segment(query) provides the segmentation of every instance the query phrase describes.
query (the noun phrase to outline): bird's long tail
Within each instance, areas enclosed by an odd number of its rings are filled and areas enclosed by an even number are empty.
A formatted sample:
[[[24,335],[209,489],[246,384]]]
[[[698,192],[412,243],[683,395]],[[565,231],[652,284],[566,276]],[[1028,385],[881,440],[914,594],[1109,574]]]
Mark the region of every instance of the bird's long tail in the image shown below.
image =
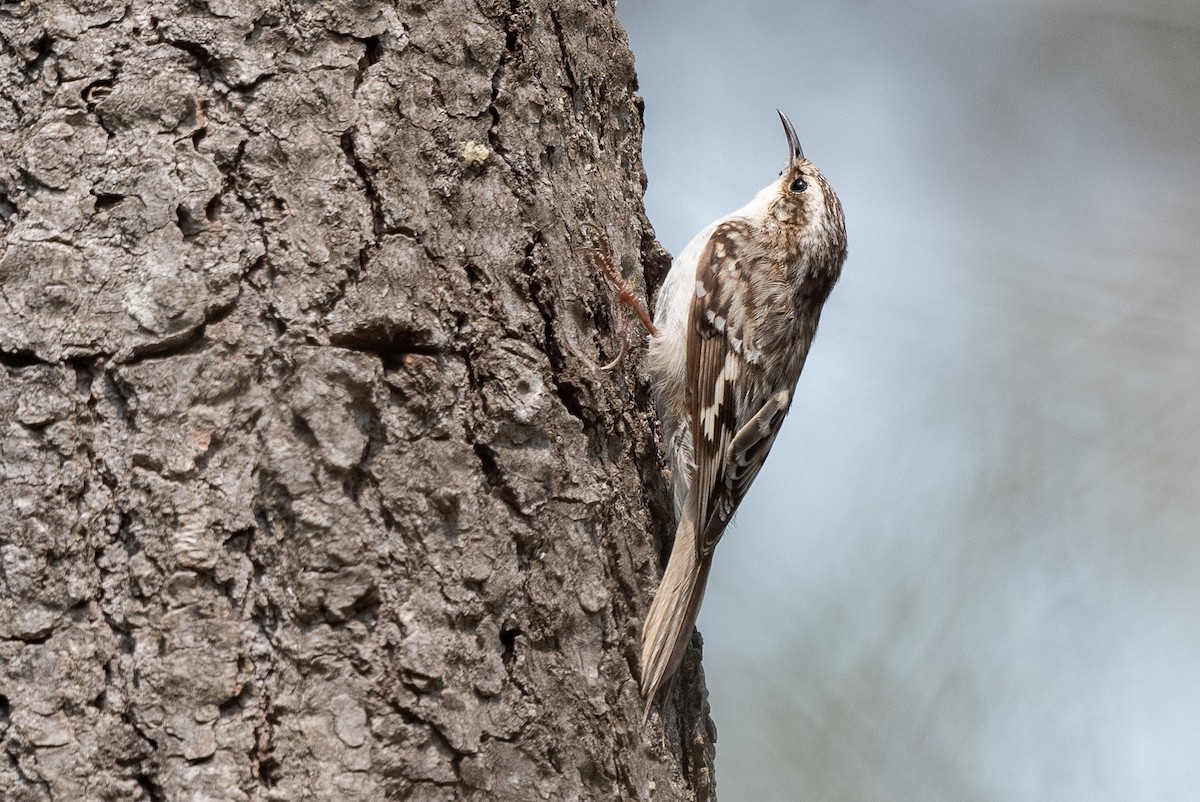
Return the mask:
[[[712,555],[701,558],[697,551],[697,538],[690,511],[691,504],[685,506],[686,511],[677,529],[674,544],[665,574],[651,605],[643,630],[641,664],[641,686],[646,699],[643,722],[648,718],[650,708],[661,686],[678,669],[688,645],[703,598]]]

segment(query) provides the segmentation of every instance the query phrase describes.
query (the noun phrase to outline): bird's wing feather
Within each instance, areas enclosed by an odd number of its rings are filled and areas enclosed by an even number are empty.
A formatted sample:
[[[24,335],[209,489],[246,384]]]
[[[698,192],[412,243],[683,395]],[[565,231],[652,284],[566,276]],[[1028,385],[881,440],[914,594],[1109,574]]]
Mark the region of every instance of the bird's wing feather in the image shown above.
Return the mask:
[[[781,389],[771,396],[742,427],[729,445],[726,472],[728,492],[738,503],[745,496],[764,463],[790,405],[791,393],[786,389]]]
[[[750,390],[759,383],[751,379],[760,372],[754,327],[756,306],[762,299],[752,297],[759,282],[749,280],[748,271],[763,268],[748,247],[749,238],[745,222],[734,220],[719,225],[712,234],[698,262],[695,295],[690,308],[686,372],[692,381],[690,404],[695,465],[691,498],[694,509],[699,554],[706,555],[712,551],[757,472],[783,415],[772,413],[759,423],[771,424],[764,437],[751,437],[749,430],[737,448],[730,447],[749,422],[756,420],[765,400]]]

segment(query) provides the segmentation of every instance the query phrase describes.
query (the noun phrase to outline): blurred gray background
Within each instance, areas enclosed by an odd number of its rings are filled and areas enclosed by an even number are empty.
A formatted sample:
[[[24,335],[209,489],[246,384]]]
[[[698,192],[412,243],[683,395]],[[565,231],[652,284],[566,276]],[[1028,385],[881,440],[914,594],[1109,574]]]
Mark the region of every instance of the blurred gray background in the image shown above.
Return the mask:
[[[848,219],[851,257],[826,309],[789,421],[734,526],[722,542],[700,624],[718,741],[718,792],[723,800],[1200,800],[1200,6],[1196,1],[927,3],[625,2],[618,13],[629,30],[646,104],[647,207],[663,244],[675,254],[701,226],[741,205],[781,169],[787,152],[774,108],[789,112],[806,150],[840,192]]]

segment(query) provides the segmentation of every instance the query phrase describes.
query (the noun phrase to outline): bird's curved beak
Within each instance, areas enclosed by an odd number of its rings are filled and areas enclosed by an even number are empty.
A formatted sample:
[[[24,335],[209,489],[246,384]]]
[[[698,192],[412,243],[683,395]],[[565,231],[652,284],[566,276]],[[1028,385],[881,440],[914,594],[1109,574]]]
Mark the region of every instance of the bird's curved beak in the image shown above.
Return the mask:
[[[793,127],[786,115],[781,111],[777,109],[778,114],[785,131],[789,153],[789,166],[794,162],[800,159],[805,159],[804,154]]]

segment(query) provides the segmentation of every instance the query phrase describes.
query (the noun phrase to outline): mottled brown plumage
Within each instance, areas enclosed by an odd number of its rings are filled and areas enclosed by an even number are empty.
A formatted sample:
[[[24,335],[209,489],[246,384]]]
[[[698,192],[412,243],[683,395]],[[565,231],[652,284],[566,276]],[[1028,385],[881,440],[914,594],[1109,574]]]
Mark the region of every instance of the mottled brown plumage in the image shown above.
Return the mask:
[[[643,632],[642,685],[648,709],[662,683],[678,669],[699,610],[714,548],[764,462],[786,414],[818,324],[822,306],[839,275],[847,250],[841,203],[819,170],[805,158],[788,120],[780,113],[789,144],[789,160],[779,179],[761,191],[749,205],[701,230],[675,261],[658,296],[655,319],[658,331],[650,340],[650,366],[663,424],[679,524],[667,571],[652,604]]]

